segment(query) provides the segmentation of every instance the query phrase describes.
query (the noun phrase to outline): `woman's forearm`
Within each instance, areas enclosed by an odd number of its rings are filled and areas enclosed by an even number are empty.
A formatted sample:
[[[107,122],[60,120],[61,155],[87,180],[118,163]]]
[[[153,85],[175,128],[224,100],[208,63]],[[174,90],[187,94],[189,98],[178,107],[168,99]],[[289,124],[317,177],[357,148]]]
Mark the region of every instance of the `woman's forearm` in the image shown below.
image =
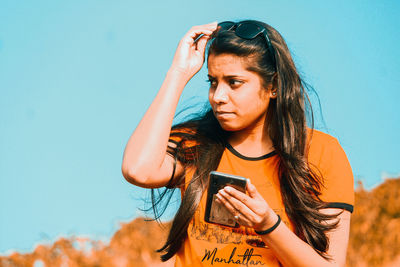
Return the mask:
[[[278,215],[273,211],[254,185],[248,179],[246,189],[246,194],[230,186],[226,186],[222,189],[218,191],[217,199],[224,204],[226,209],[230,211],[237,219],[240,224],[244,226],[251,227],[258,232],[263,240],[279,260],[285,266],[344,266],[346,261],[346,255],[350,226],[350,218],[351,214],[349,211],[332,208],[321,209],[320,212],[329,215],[334,215],[338,217],[326,222],[329,224],[338,221],[336,228],[326,233],[329,241],[329,246],[327,252],[333,261],[328,261],[321,256],[308,244],[302,240],[286,226],[286,224],[278,220]]]
[[[122,167],[122,171],[124,176],[127,180],[136,184],[142,184],[152,174],[150,173],[160,167],[164,160],[171,127],[176,108],[181,94],[189,79],[183,73],[178,70],[171,68],[168,72],[164,81],[158,93],[138,125],[129,139],[124,152]]]
[[[296,266],[302,266],[306,267],[313,266],[324,267],[341,266],[345,264],[338,263],[334,257],[332,261],[328,261],[321,256],[308,244],[295,235],[282,221],[279,226],[273,231],[269,234],[261,236],[263,240],[274,253],[283,265],[292,267]],[[341,245],[347,248],[347,241]],[[340,258],[344,258],[340,255],[334,255]],[[342,227],[346,227],[343,224]]]

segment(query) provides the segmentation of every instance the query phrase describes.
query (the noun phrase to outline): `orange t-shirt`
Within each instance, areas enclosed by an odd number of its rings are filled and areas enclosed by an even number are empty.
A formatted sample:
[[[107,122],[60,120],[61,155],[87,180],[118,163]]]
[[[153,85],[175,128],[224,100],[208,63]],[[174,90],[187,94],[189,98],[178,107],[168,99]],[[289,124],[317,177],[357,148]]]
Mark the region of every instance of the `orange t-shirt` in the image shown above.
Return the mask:
[[[204,220],[207,194],[205,193],[194,216],[187,229],[187,236],[176,256],[175,266],[237,266],[241,265],[248,266],[280,266],[278,259],[252,228],[243,227],[233,228],[205,222]],[[353,212],[354,197],[353,174],[345,153],[336,139],[327,134],[314,130],[309,149],[309,162],[317,167],[321,173],[324,180],[321,199],[327,202],[331,203],[330,207],[346,209]],[[280,190],[277,168],[278,158],[275,152],[256,158],[245,157],[229,146],[224,151],[217,171],[249,178],[273,210],[281,217],[283,222],[293,231],[293,228],[285,212]],[[185,183],[187,185],[191,176],[187,175]]]

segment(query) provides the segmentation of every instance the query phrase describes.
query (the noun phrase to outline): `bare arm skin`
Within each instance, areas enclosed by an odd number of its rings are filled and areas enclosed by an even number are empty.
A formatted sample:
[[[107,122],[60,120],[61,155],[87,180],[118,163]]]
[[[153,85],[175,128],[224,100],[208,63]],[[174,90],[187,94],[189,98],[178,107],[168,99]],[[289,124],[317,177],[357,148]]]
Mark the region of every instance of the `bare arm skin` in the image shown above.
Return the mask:
[[[124,152],[122,167],[122,171],[123,175],[127,181],[138,186],[149,188],[153,188],[165,186],[168,182],[172,173],[174,161],[166,152],[169,137],[173,119],[179,99],[184,88],[187,83],[202,67],[204,59],[205,46],[210,36],[217,26],[217,22],[214,23],[192,27],[181,40],[176,51],[172,64],[158,93],[137,127],[129,139]],[[178,161],[174,178],[182,175],[183,169],[182,165]],[[197,42],[193,42],[202,34],[204,35]]]
[[[299,238],[282,222],[272,233],[262,236],[262,238],[274,252],[278,259],[282,262],[284,266],[327,266],[345,266],[346,260],[346,255],[349,235],[350,223],[350,212],[345,211],[337,217],[340,221],[337,229],[331,231],[328,235],[330,246],[327,252],[332,258],[332,261],[328,261],[323,258],[309,245]],[[340,212],[340,209],[327,209],[323,212],[330,214]]]
[[[330,245],[327,253],[332,257],[332,261],[329,261],[320,256],[311,246],[302,240],[289,229],[284,223],[280,223],[278,227],[269,234],[260,236],[267,245],[272,249],[279,260],[284,266],[302,266],[306,267],[311,266],[330,267],[345,266],[350,224],[350,212],[345,211],[338,216],[339,222],[338,228],[328,233],[328,236]],[[252,183],[248,181],[247,191],[248,195],[228,186],[220,190],[217,196],[220,202],[222,202],[231,213],[239,216],[238,222],[242,225],[255,228],[255,230],[262,231],[270,228],[277,222],[278,218],[274,211],[268,205]],[[323,212],[327,214],[335,214],[342,210],[333,209],[324,209]]]

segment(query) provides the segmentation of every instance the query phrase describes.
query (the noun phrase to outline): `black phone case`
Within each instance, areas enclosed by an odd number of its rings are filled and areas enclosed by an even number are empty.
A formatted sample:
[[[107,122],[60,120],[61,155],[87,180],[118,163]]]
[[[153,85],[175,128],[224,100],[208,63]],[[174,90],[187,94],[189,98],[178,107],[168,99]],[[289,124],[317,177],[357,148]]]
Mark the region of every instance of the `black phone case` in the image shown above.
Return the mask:
[[[205,214],[205,221],[209,223],[213,223],[231,227],[238,227],[239,225],[235,220],[233,215],[222,205],[215,202],[216,197],[215,196],[220,189],[228,185],[236,189],[245,193],[247,179],[243,177],[224,173],[213,171],[210,174]]]

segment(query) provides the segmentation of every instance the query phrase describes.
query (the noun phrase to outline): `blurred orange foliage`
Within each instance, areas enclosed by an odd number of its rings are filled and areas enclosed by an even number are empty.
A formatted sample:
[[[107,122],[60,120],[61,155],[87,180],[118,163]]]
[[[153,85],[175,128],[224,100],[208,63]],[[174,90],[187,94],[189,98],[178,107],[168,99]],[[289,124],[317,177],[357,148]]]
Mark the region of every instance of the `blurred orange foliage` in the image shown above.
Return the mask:
[[[164,224],[164,228],[160,227],[155,221],[146,221],[142,218],[138,218],[128,223],[121,223],[121,228],[113,236],[108,245],[100,241],[94,241],[87,238],[78,237],[62,238],[50,245],[38,245],[32,253],[22,254],[16,252],[8,256],[0,256],[0,267],[33,267],[42,266],[51,267],[55,266],[66,267],[113,267],[138,267],[143,266],[166,267],[174,265],[174,258],[163,264],[159,259],[159,254],[154,251],[161,247],[166,237],[170,223]],[[388,179],[382,184],[370,191],[366,191],[360,182],[356,192],[356,203],[354,212],[352,216],[347,266],[351,267],[378,266],[390,267],[400,266],[400,178]]]
[[[400,266],[400,178],[394,179],[387,179],[380,185],[370,191],[366,191],[360,182],[356,191],[355,208],[351,220],[351,227],[347,261],[348,265],[352,267],[377,266],[383,267]]]
[[[64,238],[59,239],[50,245],[38,245],[32,253],[25,254],[21,254],[17,252],[5,257],[0,257],[0,267],[51,267],[55,266],[60,267],[138,267],[142,266],[169,267],[174,265],[174,259],[164,263],[159,260],[159,254],[154,251],[160,248],[164,241],[169,227],[169,223],[164,225],[164,229],[158,225],[156,221],[146,221],[142,218],[138,218],[128,223],[120,223],[121,227],[112,237],[108,246],[101,241],[94,241],[87,238],[76,237]]]

